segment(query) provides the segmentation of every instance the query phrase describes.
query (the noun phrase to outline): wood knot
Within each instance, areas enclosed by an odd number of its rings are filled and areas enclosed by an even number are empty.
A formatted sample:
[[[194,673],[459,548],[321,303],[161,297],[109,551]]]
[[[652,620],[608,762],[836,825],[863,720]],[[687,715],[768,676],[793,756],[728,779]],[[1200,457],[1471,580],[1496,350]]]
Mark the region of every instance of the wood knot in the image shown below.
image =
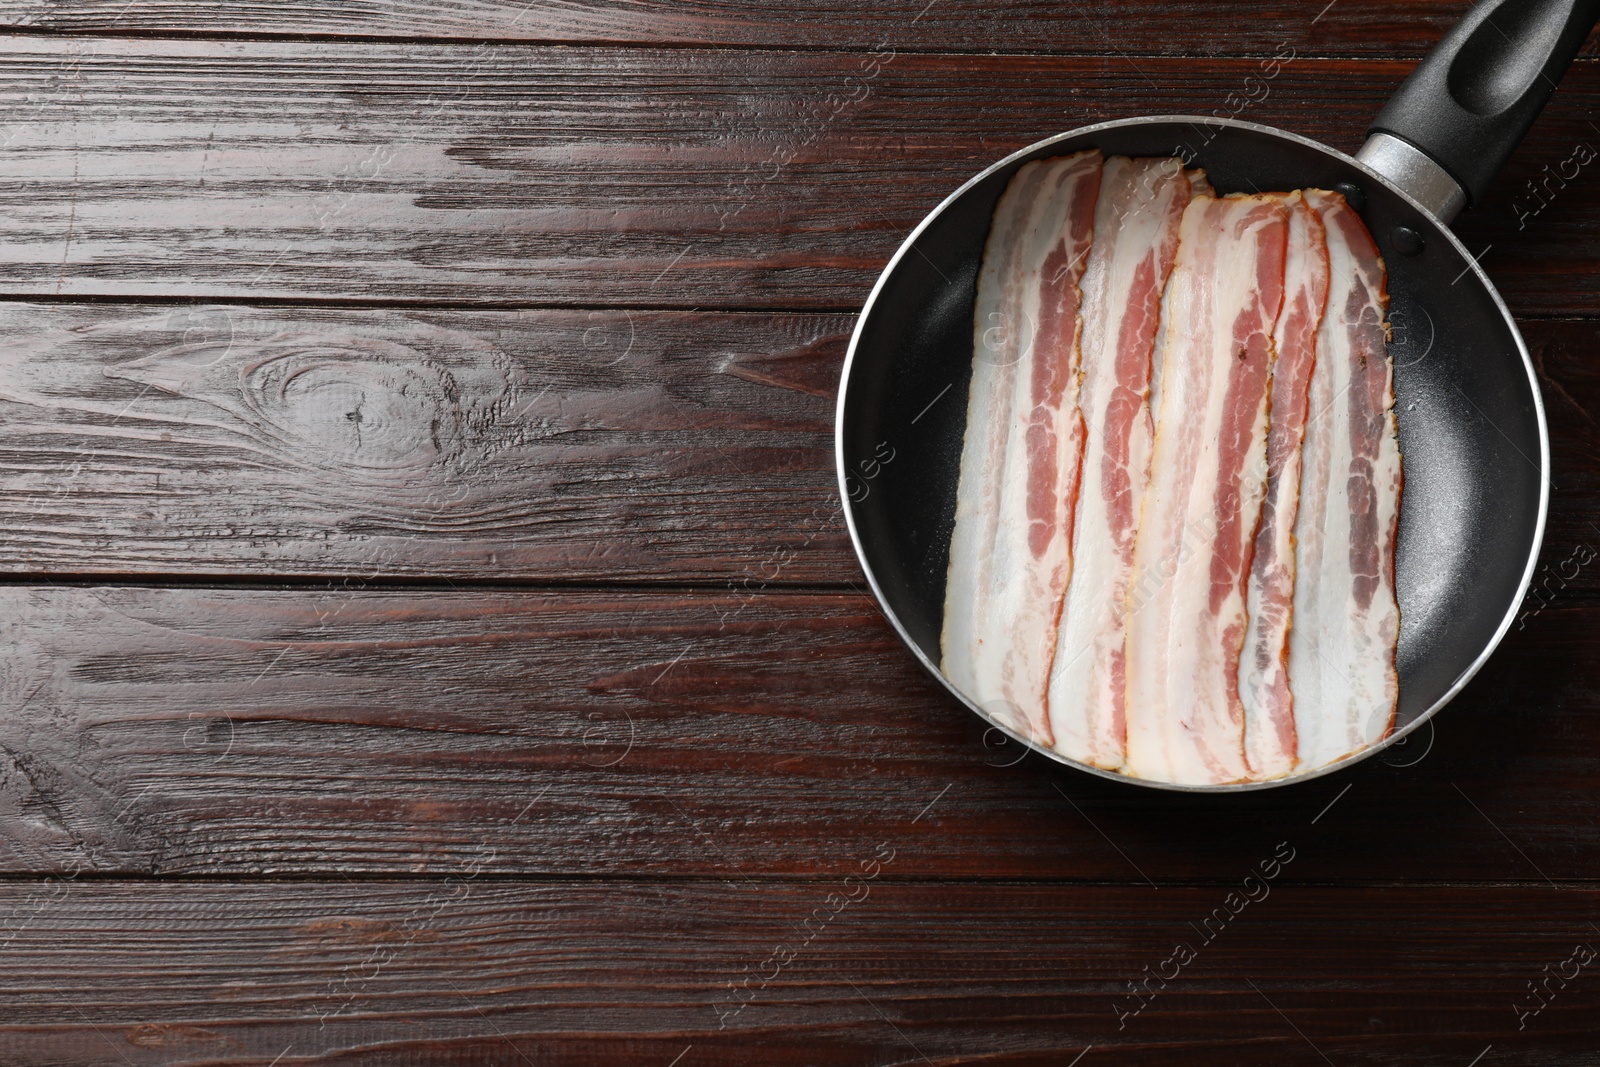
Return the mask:
[[[368,472],[417,475],[456,463],[469,442],[468,414],[463,408],[464,389],[452,371],[411,348],[392,342],[363,340],[334,349],[321,342],[304,345],[291,343],[249,367],[241,382],[246,397],[263,425],[310,460]]]
[[[248,438],[247,447],[290,467],[315,472],[337,485],[355,484],[396,502],[438,501],[451,492],[464,497],[470,474],[517,441],[513,430],[517,401],[525,391],[510,357],[495,346],[471,335],[408,319],[399,330],[391,321],[369,335],[331,327],[323,332],[266,330],[251,322],[231,330],[215,330],[108,369],[106,373],[206,403],[230,415],[224,427]]]

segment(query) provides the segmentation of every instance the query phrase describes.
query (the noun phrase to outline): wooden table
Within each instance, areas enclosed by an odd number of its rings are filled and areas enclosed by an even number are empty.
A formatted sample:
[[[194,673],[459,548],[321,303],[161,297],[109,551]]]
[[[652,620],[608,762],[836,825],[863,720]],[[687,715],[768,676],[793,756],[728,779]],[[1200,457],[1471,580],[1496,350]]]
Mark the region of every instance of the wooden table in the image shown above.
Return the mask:
[[[923,213],[982,165],[1045,135],[1099,119],[1156,112],[1238,113],[1355,149],[1378,105],[1464,6],[1461,0],[1339,0],[1329,5],[1058,0],[805,0],[762,8],[713,0],[276,0],[16,0],[1,31],[0,357],[0,637],[0,1064],[1022,1065],[1026,1064],[1599,1065],[1600,862],[1600,183],[1595,165],[1536,200],[1527,185],[1600,139],[1600,60],[1582,58],[1494,192],[1457,227],[1515,309],[1544,379],[1557,479],[1538,593],[1504,647],[1430,732],[1343,775],[1255,795],[1176,797],[1094,779],[1002,747],[916,667],[870,600],[843,530],[831,467],[832,399],[852,317],[890,254]]]

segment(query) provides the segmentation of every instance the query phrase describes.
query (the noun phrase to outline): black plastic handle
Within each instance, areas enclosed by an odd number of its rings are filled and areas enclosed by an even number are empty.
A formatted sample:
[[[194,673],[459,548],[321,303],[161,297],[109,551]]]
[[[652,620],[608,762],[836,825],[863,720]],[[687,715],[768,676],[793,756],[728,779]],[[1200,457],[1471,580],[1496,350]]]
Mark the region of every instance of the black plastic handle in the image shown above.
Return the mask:
[[[1600,0],[1482,0],[1432,49],[1375,118],[1369,132],[1382,132],[1401,138],[1427,154],[1453,176],[1475,202],[1528,131],[1600,16]]]

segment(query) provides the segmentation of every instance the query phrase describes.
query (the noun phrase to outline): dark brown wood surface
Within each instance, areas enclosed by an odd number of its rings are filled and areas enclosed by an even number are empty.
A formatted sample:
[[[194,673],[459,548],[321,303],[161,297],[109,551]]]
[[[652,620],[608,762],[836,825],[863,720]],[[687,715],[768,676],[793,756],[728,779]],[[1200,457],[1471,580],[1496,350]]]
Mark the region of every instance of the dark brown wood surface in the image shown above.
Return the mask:
[[[1154,113],[1227,114],[1261,59],[1001,56],[567,47],[370,44],[0,36],[0,140],[14,176],[0,191],[0,294],[19,296],[456,303],[651,308],[858,308],[885,261],[921,217],[981,166],[1053,132],[1104,119]],[[1600,176],[1586,167],[1535,215],[1526,184],[1599,136],[1600,60],[1581,60],[1490,196],[1457,228],[1520,314],[1584,315],[1594,299],[1586,281],[1600,273]],[[1304,59],[1284,63],[1260,102],[1238,114],[1357,150],[1371,116],[1412,66],[1408,61]]]
[[[1512,882],[1570,885],[1600,880],[1600,718],[1591,711],[1600,658],[1587,636],[1600,627],[1600,602],[1575,597],[1531,616],[1434,728],[1340,776],[1252,794],[1196,799],[1072,773],[1003,741],[923,675],[868,599],[853,593],[403,591],[347,583],[321,590],[13,586],[0,597],[0,624],[14,665],[0,692],[19,712],[0,725],[1,810],[17,820],[0,863],[8,869],[144,876],[308,875],[355,871],[390,877],[447,873],[491,839],[490,874],[746,878],[842,876],[884,834],[905,846],[894,875],[1096,882],[1203,881],[1226,875],[1287,834],[1309,844],[1287,880],[1323,883]]]
[[[507,41],[898,50],[1112,55],[1156,53],[1219,56],[1272,52],[1287,42],[1308,53],[1417,57],[1449,27],[1463,8],[1457,0],[1343,0],[1297,5],[1264,0],[1235,1],[1222,12],[1214,5],[1185,0],[1156,4],[1130,0],[1061,0],[895,0],[867,5],[840,0],[752,3],[729,0],[569,0],[554,4],[521,0],[325,0],[319,3],[290,0],[138,0],[12,0],[0,14],[0,26],[15,31],[230,37],[273,35]]]
[[[12,550],[0,562],[10,573],[126,573],[373,578],[407,575],[480,580],[698,580],[850,583],[860,576],[845,536],[831,459],[833,402],[852,315],[591,311],[336,310],[210,305],[140,306],[9,304],[0,311],[0,522]]]
[[[1518,315],[1541,376],[1554,450],[1553,508],[1536,590],[1502,649],[1433,727],[1350,771],[1293,787],[1225,798],[1169,795],[1076,774],[1003,744],[926,677],[875,608],[843,531],[831,460],[833,396],[855,309],[906,231],[972,171],[1038,137],[1100,118],[1155,112],[1213,113],[1275,51],[1295,54],[1245,116],[1356,148],[1369,116],[1464,3],[1337,0],[1333,5],[807,0],[801,4],[346,0],[329,4],[19,0],[0,17],[0,764],[0,1064],[1075,1064],[1600,1065],[1600,977],[1582,955],[1600,944],[1600,569],[1600,476],[1600,181],[1589,167],[1534,214],[1525,183],[1600,136],[1600,59],[1581,60],[1492,193],[1457,226]],[[1160,988],[1180,943],[1195,954]]]
[[[1224,886],[1111,887],[889,880],[908,851],[880,841],[850,864],[860,877],[802,882],[536,883],[487,880],[469,865],[434,883],[270,882],[251,885],[74,882],[0,887],[1,928],[10,964],[0,975],[0,1054],[8,1063],[231,1064],[630,1064],[742,1066],[969,1064],[1040,1067],[1071,1063],[1240,1065],[1374,1064],[1383,1067],[1456,1067],[1473,1061],[1532,1067],[1593,1062],[1592,1020],[1600,1002],[1593,961],[1579,969],[1573,950],[1595,944],[1596,891],[1499,887],[1493,914],[1481,912],[1482,891],[1456,888],[1329,889],[1252,881],[1253,902],[1227,905],[1228,894],[1265,861],[1287,874],[1307,858],[1310,847],[1275,842]],[[1163,987],[1158,973],[1181,944],[1194,955]],[[1542,1010],[1526,986],[1549,982]]]

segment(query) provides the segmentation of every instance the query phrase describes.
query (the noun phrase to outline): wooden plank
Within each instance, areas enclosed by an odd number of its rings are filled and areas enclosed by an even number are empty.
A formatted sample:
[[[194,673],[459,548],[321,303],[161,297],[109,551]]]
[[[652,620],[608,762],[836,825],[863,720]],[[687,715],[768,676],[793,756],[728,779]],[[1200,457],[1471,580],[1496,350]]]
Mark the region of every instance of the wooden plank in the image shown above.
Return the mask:
[[[851,321],[849,316],[557,311],[526,312],[324,311],[212,306],[0,306],[0,520],[10,546],[0,567],[12,573],[125,573],[562,579],[716,579],[761,584],[857,580],[832,469],[833,394]]]
[[[729,4],[696,0],[660,0],[647,6],[612,0],[530,5],[521,0],[421,0],[401,7],[372,0],[336,0],[320,3],[218,3],[214,0],[144,0],[132,6],[120,0],[22,0],[7,7],[0,29],[67,32],[180,32],[216,37],[238,34],[277,34],[735,46],[807,48],[823,41],[833,47],[1022,53],[1111,54],[1115,52],[1211,55],[1271,51],[1288,42],[1304,53],[1419,55],[1445,32],[1464,9],[1458,0],[1343,0],[1334,7],[1291,7],[1262,0],[1243,0],[1220,20],[1213,6],[1191,2],[1154,4],[1117,0],[1092,5],[960,0],[898,0],[863,6],[832,0],[802,0],[782,5]]]
[[[1370,117],[1410,67],[1406,61],[1298,59],[1283,66],[1262,93],[1244,80],[1263,76],[1261,60],[825,53],[495,46],[142,40],[0,36],[0,134],[12,180],[0,193],[0,295],[393,300],[656,307],[855,308],[905,233],[950,191],[987,163],[1052,132],[1101,119],[1166,112],[1238,113],[1356,149]],[[1600,207],[1589,166],[1534,217],[1524,184],[1598,136],[1588,118],[1600,103],[1600,62],[1579,62],[1508,174],[1460,228],[1522,314],[1587,314],[1600,311]],[[1241,111],[1241,92],[1265,98]]]
[[[506,581],[721,581],[749,590],[777,583],[857,583],[861,576],[843,527],[832,455],[833,398],[852,320],[846,315],[642,312],[322,310],[223,306],[13,305],[0,308],[0,491],[0,574],[388,578],[422,577]],[[1535,607],[1559,595],[1600,590],[1600,569],[1585,562],[1600,544],[1600,378],[1591,354],[1600,344],[1600,323],[1529,320],[1524,331],[1542,372],[1556,455],[1552,515]]]
[[[1056,878],[1131,884],[1225,878],[1285,837],[1304,847],[1292,881],[1577,883],[1600,878],[1600,722],[1596,694],[1600,601],[1566,599],[1533,616],[1430,731],[1340,777],[1261,793],[1194,798],[1093,778],[1002,745],[919,669],[868,600],[854,595],[639,593],[384,592],[12,587],[0,589],[0,827],[0,871],[224,876],[363,871],[381,875],[444,874],[491,848],[484,875],[841,876],[883,839],[900,851],[896,877]]]
[[[851,856],[859,880],[798,884],[505,884],[461,874],[446,884],[5,884],[0,891],[8,922],[0,1044],[8,1064],[398,1064],[731,1065],[1066,1064],[1094,1047],[1084,1060],[1135,1064],[1342,1063],[1461,1067],[1493,1045],[1491,1064],[1591,1064],[1600,985],[1593,973],[1595,890],[1295,888],[1260,879],[1260,864],[1276,864],[1272,847],[1218,886],[1143,888],[897,883],[886,876],[903,862],[889,846],[890,862]],[[1529,983],[1545,983],[1544,1008],[1529,1015]],[[1140,1012],[1130,986],[1152,990]],[[1253,871],[1252,902],[1237,894]],[[1175,945],[1193,954],[1177,968]]]

